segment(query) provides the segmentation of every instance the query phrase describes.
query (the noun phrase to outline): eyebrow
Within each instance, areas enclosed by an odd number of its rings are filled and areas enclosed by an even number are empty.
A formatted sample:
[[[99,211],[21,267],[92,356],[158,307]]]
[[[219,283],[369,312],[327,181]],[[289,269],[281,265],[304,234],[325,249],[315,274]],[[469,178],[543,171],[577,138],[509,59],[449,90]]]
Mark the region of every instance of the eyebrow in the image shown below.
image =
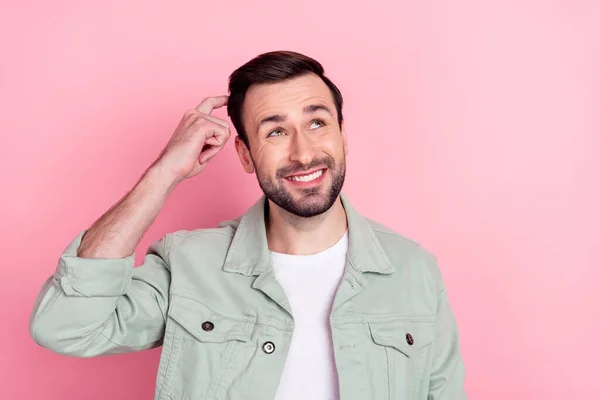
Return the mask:
[[[257,132],[264,124],[271,123],[279,123],[284,122],[287,118],[287,116],[278,114],[273,114],[275,115],[270,115],[260,120],[257,127]],[[303,114],[310,114],[316,112],[320,110],[325,111],[333,117],[333,114],[330,109],[326,106],[322,104],[310,104],[312,105],[305,106],[303,110]]]

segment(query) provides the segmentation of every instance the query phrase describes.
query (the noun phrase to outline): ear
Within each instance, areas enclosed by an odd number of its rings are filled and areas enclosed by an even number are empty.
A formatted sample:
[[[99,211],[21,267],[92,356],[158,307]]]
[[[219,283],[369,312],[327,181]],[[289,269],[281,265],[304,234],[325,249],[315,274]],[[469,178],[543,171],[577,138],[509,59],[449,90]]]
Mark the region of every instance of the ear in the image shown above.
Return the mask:
[[[254,166],[250,154],[250,152],[246,145],[242,140],[239,135],[235,137],[235,147],[245,172],[250,173],[248,174],[254,173]]]
[[[347,137],[346,134],[344,122],[342,122],[341,127],[341,133],[343,142],[344,154],[347,155],[348,153]]]

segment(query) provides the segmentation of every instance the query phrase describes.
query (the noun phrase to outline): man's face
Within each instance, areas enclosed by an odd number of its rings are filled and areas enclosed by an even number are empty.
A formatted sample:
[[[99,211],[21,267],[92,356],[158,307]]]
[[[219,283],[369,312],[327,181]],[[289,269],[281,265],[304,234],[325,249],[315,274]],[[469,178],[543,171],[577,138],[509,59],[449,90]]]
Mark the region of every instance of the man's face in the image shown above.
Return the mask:
[[[302,217],[311,217],[325,212],[333,205],[341,190],[345,176],[345,164],[346,142],[345,132],[338,125],[336,108],[330,90],[318,76],[311,74],[280,83],[253,86],[247,91],[242,115],[250,146],[250,158],[239,155],[247,172],[255,171],[260,186],[268,199],[289,212]]]

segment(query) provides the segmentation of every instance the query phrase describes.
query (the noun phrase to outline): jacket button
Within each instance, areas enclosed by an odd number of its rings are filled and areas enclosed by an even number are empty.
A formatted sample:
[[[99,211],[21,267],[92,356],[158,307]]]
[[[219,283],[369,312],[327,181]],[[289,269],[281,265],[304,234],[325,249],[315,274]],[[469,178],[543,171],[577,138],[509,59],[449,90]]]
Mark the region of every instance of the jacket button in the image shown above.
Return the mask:
[[[213,323],[209,321],[206,321],[202,323],[202,329],[206,331],[212,331],[214,329],[214,325]]]
[[[268,354],[269,354],[273,353],[275,349],[275,345],[272,342],[268,341],[263,344],[263,351]]]
[[[407,333],[406,336],[406,340],[409,345],[413,345],[414,344],[414,340],[413,336],[409,333]]]

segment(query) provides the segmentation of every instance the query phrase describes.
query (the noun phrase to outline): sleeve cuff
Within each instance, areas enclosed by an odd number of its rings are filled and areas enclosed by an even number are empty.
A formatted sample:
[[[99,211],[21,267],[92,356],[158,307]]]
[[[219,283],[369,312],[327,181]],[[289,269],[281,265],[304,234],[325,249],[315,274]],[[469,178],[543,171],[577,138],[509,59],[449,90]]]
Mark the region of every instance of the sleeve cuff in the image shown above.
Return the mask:
[[[77,256],[77,252],[86,231],[84,230],[77,235],[61,254],[54,277],[59,282],[62,289],[67,296],[97,297],[113,297],[125,294],[131,281],[135,260],[135,253],[123,258],[82,258]]]

